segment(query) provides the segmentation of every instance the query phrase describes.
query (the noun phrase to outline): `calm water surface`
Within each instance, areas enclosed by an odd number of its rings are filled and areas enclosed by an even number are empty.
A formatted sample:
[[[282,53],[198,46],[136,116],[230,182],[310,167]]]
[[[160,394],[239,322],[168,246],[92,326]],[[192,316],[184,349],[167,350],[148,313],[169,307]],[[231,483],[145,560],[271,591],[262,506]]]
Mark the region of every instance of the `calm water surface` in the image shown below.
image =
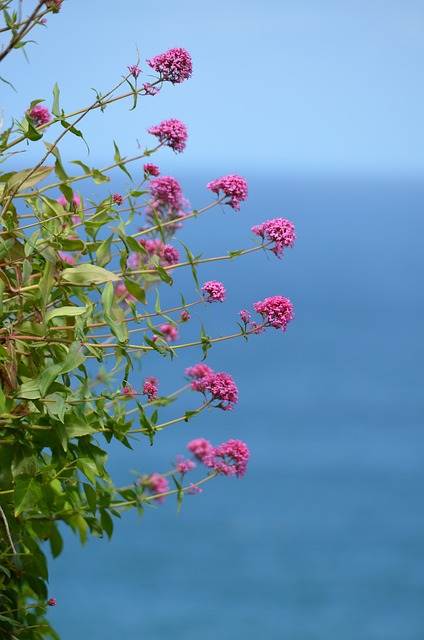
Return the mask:
[[[187,498],[178,516],[173,502],[145,513],[142,519],[130,513],[117,523],[114,539],[91,541],[84,549],[68,534],[65,554],[51,565],[51,593],[59,602],[50,615],[65,640],[141,640],[241,638],[248,640],[421,640],[424,636],[424,520],[423,342],[424,188],[418,181],[302,178],[263,180],[252,174],[250,201],[240,214],[218,212],[188,225],[180,237],[207,255],[250,245],[250,225],[283,214],[297,222],[298,246],[280,262],[258,254],[229,265],[202,268],[201,277],[223,279],[229,293],[225,308],[210,305],[206,316],[193,312],[193,322],[203,318],[211,335],[232,330],[238,310],[267,295],[281,293],[294,299],[296,319],[285,335],[273,331],[249,341],[214,347],[207,361],[215,368],[232,372],[240,388],[240,403],[232,413],[213,412],[163,434],[156,448],[142,442],[131,452],[114,447],[110,464],[117,482],[129,483],[132,469],[147,471],[165,468],[191,437],[204,436],[218,442],[232,436],[247,440],[253,454],[249,472],[243,480],[221,478],[208,486],[202,495]],[[170,366],[151,358],[151,367],[134,375],[134,385],[147,373],[159,374],[165,391],[180,383],[184,367],[199,360],[199,353],[185,352]],[[209,174],[185,180],[185,189],[197,207],[208,201],[206,192],[195,190],[210,178]],[[190,277],[179,272],[177,286],[195,295]],[[176,301],[177,291],[163,291],[164,300]]]

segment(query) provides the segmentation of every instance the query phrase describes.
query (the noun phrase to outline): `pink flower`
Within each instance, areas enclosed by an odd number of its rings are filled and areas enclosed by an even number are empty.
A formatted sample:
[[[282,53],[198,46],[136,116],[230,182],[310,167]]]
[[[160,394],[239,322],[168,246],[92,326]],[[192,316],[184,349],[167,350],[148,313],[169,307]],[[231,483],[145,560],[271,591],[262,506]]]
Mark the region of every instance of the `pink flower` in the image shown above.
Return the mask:
[[[231,439],[226,442],[221,444],[217,447],[213,448],[211,452],[203,458],[203,463],[208,467],[224,475],[235,475],[239,477],[243,476],[247,470],[247,466],[250,454],[248,447],[244,442],[236,439]]]
[[[145,90],[146,95],[150,95],[152,96],[156,95],[159,91],[159,89],[151,84],[152,83],[144,83],[143,86],[144,92]]]
[[[154,164],[149,163],[145,163],[143,168],[144,170],[145,175],[155,176],[159,176],[160,174],[160,170],[158,166]]]
[[[149,377],[145,379],[143,386],[143,394],[147,396],[148,401],[150,402],[154,400],[158,397],[158,382],[157,378],[153,377]]]
[[[150,191],[154,200],[151,204],[152,207],[159,206],[169,206],[174,209],[178,209],[182,207],[184,203],[183,193],[179,182],[174,178],[170,176],[161,176],[150,181]]]
[[[158,55],[147,61],[148,65],[161,75],[161,79],[175,83],[180,83],[189,78],[192,73],[192,62],[190,54],[184,48],[173,48],[163,53]]]
[[[159,256],[162,252],[164,244],[160,239],[150,239],[140,238],[139,243],[145,250],[149,255],[157,255]]]
[[[199,460],[203,462],[204,458],[210,455],[213,449],[213,445],[207,440],[203,438],[198,438],[191,441],[187,444],[187,449]]]
[[[136,298],[129,292],[127,288],[123,282],[118,282],[115,286],[115,293],[118,298],[122,298],[123,299],[127,302],[135,302]]]
[[[129,255],[127,261],[127,267],[130,269],[137,269],[141,267],[142,258],[141,254],[137,253],[134,252]]]
[[[186,491],[187,494],[190,495],[195,495],[203,492],[203,488],[191,483],[189,487]]]
[[[130,385],[127,385],[122,388],[122,394],[127,397],[134,397],[136,394],[136,392],[134,388]]]
[[[169,489],[169,485],[167,479],[162,475],[158,473],[152,473],[148,478],[143,480],[142,482],[149,490],[153,494],[161,494],[166,493]],[[166,496],[159,496],[154,499],[159,502],[163,502]]]
[[[153,126],[148,129],[148,133],[149,133],[157,137],[161,143],[171,148],[176,152],[182,152],[185,148],[188,136],[186,127],[184,123],[177,119],[170,119],[161,122],[159,125]]]
[[[225,299],[226,291],[222,282],[216,281],[206,281],[200,289],[206,294],[206,301],[211,303],[214,302],[223,302]]]
[[[178,263],[180,258],[178,250],[174,247],[171,245],[167,244],[163,246],[163,258],[166,263],[170,265],[176,264]]]
[[[73,194],[71,206],[75,208],[79,208],[81,205],[81,199],[77,194]],[[57,201],[62,207],[67,208],[68,208],[69,204],[65,196],[61,195],[57,200]]]
[[[193,379],[191,383],[191,388],[196,391],[204,391],[204,386],[202,381],[206,376],[214,373],[212,369],[207,365],[203,363],[200,363],[186,369],[184,374],[188,377]]]
[[[165,335],[165,340],[168,342],[174,342],[178,337],[178,331],[176,327],[174,325],[165,323],[167,324],[164,324],[160,325],[159,329],[161,333]]]
[[[68,253],[62,251],[58,251],[58,254],[61,260],[67,264],[71,266],[73,266],[77,263],[75,257]]]
[[[112,195],[112,199],[113,203],[118,205],[119,207],[123,202],[123,197],[121,194],[117,193],[116,193]]]
[[[149,259],[150,256],[158,256],[162,265],[167,266],[179,263],[179,257],[180,259],[178,250],[170,244],[165,244],[159,239],[150,239],[140,238],[139,243],[145,250],[148,256],[144,256],[140,253],[131,253],[128,258],[127,262],[127,266],[132,269],[136,269],[140,267],[143,260],[145,264]]]
[[[187,310],[183,310],[180,316],[181,322],[188,322],[191,318],[190,314]]]
[[[49,606],[55,606],[57,605],[57,601],[56,598],[53,597],[48,599],[47,604]]]
[[[248,195],[248,186],[246,181],[244,178],[237,175],[229,175],[213,180],[207,184],[207,188],[218,195],[222,191],[229,200],[228,204],[234,209],[239,210],[240,208],[240,202],[246,200]]]
[[[242,321],[244,324],[248,324],[250,322],[251,318],[251,317],[250,313],[246,310],[241,310],[240,313],[240,317]]]
[[[282,218],[275,218],[264,222],[251,228],[252,232],[266,240],[274,243],[272,250],[277,256],[281,256],[285,247],[293,247],[296,239],[295,230],[293,223],[286,219]]]
[[[195,462],[189,459],[187,459],[181,456],[178,456],[177,459],[176,466],[176,470],[178,473],[185,474],[194,469],[196,466]]]
[[[38,104],[30,109],[29,114],[30,118],[34,121],[35,126],[39,127],[48,123],[51,121],[52,117],[48,109],[44,106]]]
[[[219,407],[225,410],[231,410],[238,401],[238,389],[231,375],[225,372],[220,372],[216,373],[208,374],[201,379],[200,382],[203,387],[202,391],[211,393],[213,399],[219,401]]]
[[[289,299],[279,295],[266,298],[262,301],[256,302],[253,306],[255,310],[263,317],[267,325],[285,331],[288,324],[294,317],[293,306]]]
[[[129,64],[128,69],[130,73],[135,79],[138,78],[138,77],[141,72],[141,68],[137,65],[130,65]]]

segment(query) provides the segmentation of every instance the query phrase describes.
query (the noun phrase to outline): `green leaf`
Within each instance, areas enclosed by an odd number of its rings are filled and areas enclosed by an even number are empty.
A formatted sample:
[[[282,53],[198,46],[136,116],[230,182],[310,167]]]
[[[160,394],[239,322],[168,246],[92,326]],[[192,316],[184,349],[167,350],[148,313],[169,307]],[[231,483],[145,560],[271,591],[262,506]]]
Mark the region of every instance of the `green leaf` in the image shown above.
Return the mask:
[[[115,141],[113,141],[114,149],[114,159],[115,163],[117,163],[121,162],[121,157],[119,149]]]
[[[107,535],[109,539],[112,537],[113,531],[113,521],[111,517],[108,512],[104,509],[101,509],[100,516],[101,524]]]
[[[61,535],[56,525],[53,524],[49,535],[49,539],[51,551],[54,558],[59,556],[63,549],[63,540]]]
[[[35,507],[41,497],[41,488],[38,482],[32,477],[21,477],[16,478],[14,494],[15,508],[15,517],[19,516],[22,512],[31,507]]]
[[[56,159],[55,166],[55,172],[60,180],[65,181],[69,179],[69,177],[64,168],[59,150],[59,149],[52,144],[45,141],[45,146]]]
[[[111,282],[119,281],[120,279],[117,275],[99,266],[90,264],[82,264],[75,267],[64,269],[62,273],[62,278],[64,281],[74,285],[93,285]]]
[[[80,238],[76,239],[70,238],[60,238],[58,239],[62,248],[63,249],[67,251],[83,251],[85,248],[85,244]]]
[[[8,183],[8,187],[12,190],[23,181],[22,185],[19,187],[19,191],[24,189],[28,189],[34,186],[39,182],[43,180],[48,177],[53,170],[53,167],[46,166],[38,168],[33,174],[33,169],[26,169],[22,171],[15,173],[10,179]]]
[[[195,261],[196,259],[193,255],[189,248],[182,242],[181,243],[184,248],[186,254],[187,260],[190,264],[191,269],[193,278],[198,289],[199,287],[199,283]]]
[[[125,314],[121,307],[116,302],[112,283],[107,283],[104,288],[102,294],[102,301],[104,309],[104,317],[109,326],[119,342],[128,342],[128,328],[125,319]]]
[[[48,322],[56,317],[73,317],[81,315],[86,312],[87,306],[78,307],[76,306],[63,306],[63,307],[51,309],[46,316],[46,321]]]
[[[129,293],[133,295],[136,299],[146,305],[146,296],[145,291],[139,284],[134,281],[129,280],[128,278],[124,278],[124,283]]]
[[[97,169],[93,169],[92,172],[93,181],[97,184],[101,184],[103,183],[110,182],[110,178]]]
[[[90,509],[93,513],[96,511],[97,501],[97,497],[96,492],[91,485],[87,483],[83,483],[83,487],[87,501],[88,504]]]
[[[173,285],[173,279],[163,267],[157,264],[156,269],[156,270],[159,276],[162,281],[169,285]]]
[[[60,117],[61,115],[60,110],[60,106],[59,102],[60,98],[60,90],[58,85],[57,82],[54,84],[53,91],[53,97],[52,114],[56,116],[56,117]]]
[[[77,160],[71,161],[71,162],[81,167],[86,175],[87,175],[91,174],[91,170],[90,167],[81,161]]]
[[[82,421],[78,422],[75,416],[70,416],[66,421],[65,426],[66,432],[68,439],[76,437],[80,437],[97,433],[98,430],[90,426],[89,424]]]
[[[114,158],[115,162],[118,166],[130,179],[132,182],[132,177],[125,165],[122,158],[118,147],[115,141],[113,141],[114,147]]]
[[[44,310],[47,304],[50,294],[52,288],[54,283],[54,267],[51,262],[46,262],[44,269],[43,274],[39,282],[39,289],[38,289],[41,299],[42,304],[40,309]]]
[[[63,424],[66,408],[66,398],[64,394],[58,393],[53,393],[46,396],[45,400],[47,401],[45,406],[48,414],[54,418],[58,418]]]
[[[96,252],[96,260],[99,266],[104,267],[109,263],[112,258],[111,250],[111,246],[113,235],[102,242],[99,246]]]
[[[49,387],[56,379],[60,375],[71,372],[79,367],[86,359],[81,349],[81,346],[77,341],[71,345],[65,359],[61,362],[53,365],[44,370],[40,377],[40,389],[42,396],[44,396]]]
[[[17,398],[32,399],[37,399],[41,397],[40,386],[40,380],[29,380],[21,385],[21,386],[17,393]]]

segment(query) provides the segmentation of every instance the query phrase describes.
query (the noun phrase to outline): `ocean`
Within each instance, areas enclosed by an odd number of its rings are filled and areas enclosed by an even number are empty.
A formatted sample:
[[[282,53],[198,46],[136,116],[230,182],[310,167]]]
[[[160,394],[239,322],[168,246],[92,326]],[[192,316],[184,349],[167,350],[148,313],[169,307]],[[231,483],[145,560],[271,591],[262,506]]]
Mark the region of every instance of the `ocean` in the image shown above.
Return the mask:
[[[223,280],[228,292],[228,302],[195,312],[182,337],[189,340],[201,320],[211,336],[233,332],[238,311],[267,296],[281,293],[293,299],[297,316],[285,334],[274,330],[248,340],[215,345],[206,360],[214,369],[230,371],[239,386],[240,400],[233,412],[210,411],[160,434],[153,447],[141,439],[132,452],[114,445],[110,452],[110,467],[117,482],[132,482],[131,471],[165,470],[189,439],[202,436],[219,443],[233,436],[246,440],[251,450],[250,468],[244,479],[220,478],[206,485],[203,494],[186,497],[178,515],[174,499],[139,516],[129,513],[116,522],[113,540],[91,540],[84,548],[67,532],[64,555],[51,563],[50,593],[59,603],[48,613],[64,640],[143,640],[242,638],[248,640],[423,640],[424,636],[424,517],[423,342],[424,186],[418,179],[401,177],[264,176],[251,172],[249,201],[238,214],[226,207],[189,222],[179,236],[196,254],[213,255],[249,246],[254,241],[249,227],[271,217],[284,216],[296,222],[298,242],[281,260],[259,253],[228,263],[199,268],[200,278]],[[172,363],[153,356],[134,374],[133,385],[140,386],[143,375],[159,375],[164,392],[181,386],[184,368],[201,360],[198,348],[182,352]],[[216,176],[200,172],[181,180],[193,204],[201,206],[210,200],[202,185]],[[176,289],[161,288],[162,300],[178,303],[178,290],[184,291],[188,301],[196,293],[189,273],[175,273]],[[190,395],[162,415],[171,417],[197,403]]]

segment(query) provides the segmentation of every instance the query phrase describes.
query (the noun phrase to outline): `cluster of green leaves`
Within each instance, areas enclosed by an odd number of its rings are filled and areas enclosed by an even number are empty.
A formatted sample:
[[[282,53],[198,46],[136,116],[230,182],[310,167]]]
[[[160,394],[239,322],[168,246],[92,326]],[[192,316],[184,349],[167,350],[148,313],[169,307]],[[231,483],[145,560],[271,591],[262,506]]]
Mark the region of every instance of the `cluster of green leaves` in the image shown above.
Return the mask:
[[[113,163],[103,168],[91,167],[81,160],[63,162],[58,143],[68,132],[84,140],[81,130],[75,126],[92,108],[104,109],[111,94],[96,93],[96,102],[89,108],[67,115],[60,105],[59,86],[53,86],[52,119],[48,125],[37,126],[28,113],[41,100],[33,100],[25,114],[0,135],[0,162],[15,160],[14,149],[18,144],[39,145],[43,158],[37,165],[23,170],[7,169],[0,173],[0,535],[0,638],[32,640],[57,637],[46,617],[48,586],[47,544],[54,558],[61,553],[63,546],[61,527],[68,526],[84,543],[89,535],[111,537],[114,518],[119,518],[123,509],[133,508],[141,512],[154,496],[148,493],[146,477],[142,476],[130,487],[116,487],[107,470],[108,445],[113,439],[131,449],[134,432],[153,445],[157,433],[170,424],[194,418],[204,407],[186,412],[182,417],[160,424],[159,410],[174,400],[176,393],[144,404],[124,393],[137,357],[155,353],[172,359],[176,348],[185,346],[169,344],[159,323],[178,324],[175,313],[201,302],[197,266],[203,260],[184,246],[185,262],[193,277],[196,299],[188,304],[183,296],[180,304],[169,310],[162,309],[158,292],[154,298],[152,289],[160,284],[173,285],[170,266],[148,253],[131,227],[138,212],[144,208],[149,195],[147,175],[134,182],[128,166],[132,162],[151,155],[155,150],[148,149],[131,158],[122,155],[117,144],[113,142]],[[76,201],[74,187],[82,181],[107,188],[114,169],[123,172],[131,184],[121,206],[110,193],[103,194],[100,200]],[[19,39],[12,47],[24,46],[28,26],[19,37],[22,19],[18,12],[10,11],[11,1],[0,2],[6,30]],[[173,234],[172,218],[167,220],[160,211],[153,211],[153,225],[145,231],[146,237],[167,241]],[[197,344],[205,358],[214,341],[201,326],[199,338],[186,346]],[[176,475],[172,476],[179,506],[186,489]],[[134,253],[139,257],[140,269],[129,269],[127,259]],[[53,6],[40,4],[33,26]],[[128,78],[135,108],[140,91]],[[61,132],[56,139],[46,140],[55,127]],[[244,253],[236,250],[222,259],[231,259]],[[239,335],[248,335],[243,326]]]

